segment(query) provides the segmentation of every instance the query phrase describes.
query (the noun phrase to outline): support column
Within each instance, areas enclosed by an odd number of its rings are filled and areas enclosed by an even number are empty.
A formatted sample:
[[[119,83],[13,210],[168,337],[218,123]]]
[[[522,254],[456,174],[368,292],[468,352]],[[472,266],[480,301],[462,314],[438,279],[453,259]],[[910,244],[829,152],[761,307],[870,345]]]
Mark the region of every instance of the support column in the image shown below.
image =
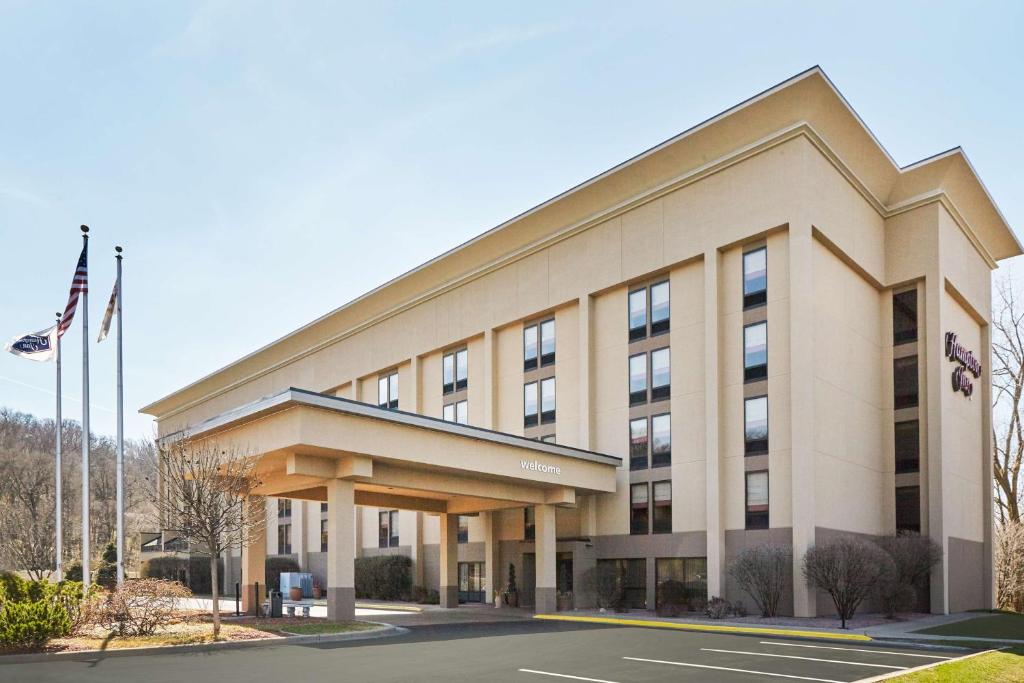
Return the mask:
[[[705,400],[706,518],[707,597],[724,595],[725,551],[721,475],[721,458],[719,442],[719,408],[720,392],[719,359],[720,338],[719,325],[718,278],[720,255],[717,249],[711,249],[704,254],[704,284],[705,360],[703,364]]]
[[[458,514],[440,514],[440,579],[439,583],[440,605],[444,608],[456,608],[458,604]]]
[[[354,526],[354,484],[351,480],[331,479],[327,484],[328,506],[327,615],[329,620],[338,621],[353,620],[355,615],[354,570],[354,545],[355,541]]]
[[[297,558],[298,565],[302,571],[308,571],[308,516],[307,511],[308,501],[295,498],[292,502],[292,549]]]
[[[500,573],[499,544],[497,530],[497,512],[491,511],[486,511],[480,513],[484,536],[484,588],[485,592],[484,603],[493,604],[495,593],[501,589],[500,583],[501,571]]]
[[[496,379],[496,339],[493,329],[486,329],[484,333],[483,348],[484,359],[483,386],[483,427],[487,429],[495,429],[497,423],[495,389],[497,384]]]
[[[591,411],[592,375],[593,367],[591,349],[592,334],[591,315],[592,301],[590,295],[583,295],[579,298],[578,307],[579,335],[579,418],[580,431],[578,444],[580,448],[589,450],[593,448],[592,437],[592,415]]]
[[[258,610],[266,595],[266,579],[265,575],[266,559],[266,530],[262,529],[254,534],[244,545],[242,551],[242,578],[241,583],[242,611],[247,614],[258,616]],[[246,513],[256,518],[263,518],[266,512],[265,508],[266,504],[265,499],[254,497],[248,501]],[[260,585],[256,594],[256,583]]]
[[[412,521],[411,530],[407,533],[404,527],[400,528],[403,543],[407,543],[410,547],[412,566],[412,582],[414,586],[425,587],[425,573],[423,549],[423,521],[424,513],[419,511],[411,511]]]
[[[932,570],[930,578],[930,606],[932,614],[946,614],[949,610],[948,594],[949,548],[945,515],[946,471],[943,460],[942,421],[942,390],[948,389],[947,373],[943,363],[944,333],[941,317],[942,299],[944,295],[943,280],[937,265],[927,271],[924,286],[924,344],[919,343],[919,398],[919,416],[926,415],[926,461],[927,481],[921,481],[921,488],[927,487],[928,536],[942,548],[942,559]],[[982,389],[980,400],[987,401],[986,391]],[[991,491],[987,489],[984,498],[991,498]]]
[[[354,511],[353,516],[353,528],[354,532],[353,543],[353,547],[354,557],[361,557],[364,555],[363,546],[363,530],[365,510],[364,506],[357,506]]]
[[[535,560],[536,570],[535,613],[553,613],[557,610],[556,589],[556,530],[555,507],[549,504],[535,505]]]

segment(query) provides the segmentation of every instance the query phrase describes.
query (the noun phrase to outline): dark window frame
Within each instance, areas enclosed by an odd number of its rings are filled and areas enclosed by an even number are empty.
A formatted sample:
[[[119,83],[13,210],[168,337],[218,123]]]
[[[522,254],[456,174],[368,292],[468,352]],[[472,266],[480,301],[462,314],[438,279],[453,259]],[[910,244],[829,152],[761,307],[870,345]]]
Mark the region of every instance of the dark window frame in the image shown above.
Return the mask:
[[[647,352],[642,352],[629,355],[627,361],[627,387],[629,391],[629,404],[632,406],[640,405],[647,403],[648,399],[650,384],[650,363]],[[633,391],[631,384],[633,359],[641,357],[644,359],[644,385],[642,390]]]
[[[292,550],[291,535],[291,528],[292,524],[290,522],[285,524],[278,524],[277,531],[277,548],[278,554],[282,555],[291,554]]]
[[[741,263],[742,290],[743,300],[743,310],[747,310],[765,305],[767,301],[768,273],[767,275],[767,245],[754,248],[743,252]],[[765,283],[763,288],[747,292],[746,262],[748,257],[763,251],[765,260]]]
[[[557,344],[557,331],[556,322],[554,317],[550,317],[537,323],[538,333],[538,356],[540,360],[540,367],[547,367],[556,364]],[[551,337],[552,349],[549,353],[544,353],[544,328],[549,325],[553,328]]]
[[[393,410],[397,410],[399,406],[399,388],[398,384],[399,380],[399,371],[396,369],[378,375],[377,381],[378,387],[378,407]],[[386,393],[387,401],[381,402],[381,381],[386,381],[387,388]],[[392,378],[395,378],[392,384]]]
[[[465,515],[458,515],[457,539],[457,543],[464,544],[469,542],[469,517]]]
[[[650,492],[651,516],[651,534],[657,534],[672,533],[672,485],[671,480],[659,480],[651,483]],[[660,504],[655,494],[659,485],[668,485],[669,497],[667,503],[663,501]],[[667,522],[665,518],[666,511],[667,507]]]
[[[894,410],[917,407],[920,401],[919,360],[917,354],[893,359],[893,392]],[[912,382],[912,394],[909,387],[901,387],[898,382],[900,375],[901,366],[908,366],[912,363],[913,367]]]
[[[669,333],[671,329],[671,287],[669,278],[651,284],[647,287],[648,291],[647,300],[647,313],[649,330],[649,336],[653,337]],[[653,292],[655,287],[665,286],[668,292],[668,315],[662,320],[654,321],[654,311]]]
[[[910,531],[920,533],[921,529],[921,510],[920,485],[912,485],[908,486],[897,486],[895,489],[895,526],[897,531]],[[900,506],[900,496],[901,492],[914,492],[914,506],[907,505]],[[910,521],[905,518],[901,520],[901,510],[905,512],[909,511],[911,515]]]
[[[527,428],[538,426],[540,418],[540,390],[539,381],[535,380],[529,382],[525,382],[523,386],[523,413],[524,427]],[[531,385],[535,404],[535,410],[532,414],[527,412],[527,392]]]
[[[768,469],[745,472],[744,480],[745,488],[744,504],[745,502],[745,529],[768,529],[770,523],[769,519],[770,509],[770,475]],[[764,474],[766,478],[766,497],[769,502],[763,506],[765,510],[751,510],[749,488],[750,476],[756,474]]]
[[[536,534],[536,522],[535,509],[531,507],[524,507],[524,541],[534,541]]]
[[[669,346],[651,350],[649,354],[648,382],[650,394],[650,402],[660,401],[669,399],[671,395],[671,350]],[[660,386],[655,386],[654,356],[663,352],[666,354],[668,359],[668,383]]]
[[[767,355],[768,351],[767,326],[767,321],[757,321],[759,322],[749,323],[743,326],[742,346],[744,377],[744,382],[746,383],[764,380],[768,378],[768,360]],[[765,362],[762,364],[747,366],[747,330],[759,326],[764,326],[765,330]]]
[[[892,301],[893,309],[893,344],[898,345],[917,341],[919,324],[918,315],[918,293],[916,288],[893,293]],[[911,327],[904,327],[901,323],[913,322]],[[912,304],[908,306],[906,301],[908,297],[912,298]],[[899,315],[903,314],[902,321]]]
[[[916,419],[899,421],[894,423],[894,444],[895,470],[896,474],[920,472],[920,421]],[[905,452],[901,453],[901,444],[908,447],[912,444],[912,453]],[[901,428],[908,430],[912,429],[912,435],[901,435]]]
[[[630,419],[628,428],[629,430],[629,450],[630,458],[629,465],[631,471],[636,471],[648,469],[649,465],[649,457],[651,437],[650,431],[649,418],[645,417]],[[633,441],[633,423],[643,423],[644,427],[644,433],[643,452],[642,456],[634,452],[638,450]]]
[[[762,394],[744,398],[744,456],[768,454],[770,446],[770,421],[769,423],[770,408],[767,394]],[[752,401],[764,399],[766,408],[765,409],[766,435],[764,439],[749,439],[747,432],[748,404]]]
[[[645,535],[650,533],[651,503],[650,487],[648,482],[639,482],[630,484],[630,535]],[[646,492],[646,501],[642,503],[637,503],[633,494],[642,487]]]
[[[650,314],[647,287],[640,287],[628,291],[627,298],[627,318],[628,338],[630,342],[642,340],[648,337],[649,318]],[[634,295],[641,294],[644,303],[643,324],[637,328],[632,325],[632,303]]]
[[[552,376],[544,378],[538,381],[538,410],[540,417],[539,423],[542,425],[549,425],[556,422],[557,402],[557,391],[556,378]],[[549,384],[552,388],[552,393],[554,408],[545,412],[543,403],[544,397],[544,387]]]
[[[291,499],[283,498],[279,498],[277,502],[277,515],[279,519],[284,518],[292,518],[292,503]]]
[[[672,433],[671,412],[660,413],[652,414],[649,419],[649,431],[650,465],[652,469],[655,468],[669,466],[672,464]],[[655,447],[655,420],[664,417],[668,423],[668,451],[664,453],[656,452]]]

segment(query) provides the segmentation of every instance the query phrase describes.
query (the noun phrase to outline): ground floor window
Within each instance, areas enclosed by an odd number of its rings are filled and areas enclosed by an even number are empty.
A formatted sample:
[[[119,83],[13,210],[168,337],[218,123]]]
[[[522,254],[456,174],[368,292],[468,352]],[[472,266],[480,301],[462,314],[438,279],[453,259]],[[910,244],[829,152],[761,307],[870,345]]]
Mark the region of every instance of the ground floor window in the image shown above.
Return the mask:
[[[484,562],[459,562],[458,566],[459,588],[459,602],[483,602],[485,595]]]
[[[640,558],[638,559],[603,559],[597,561],[599,574],[606,572],[610,573],[615,579],[617,592],[623,606],[628,609],[646,609],[647,603],[646,559]]]
[[[468,543],[469,537],[469,517],[461,514],[458,518],[457,543]]]
[[[573,554],[570,552],[562,552],[557,554],[556,559],[556,591],[561,594],[573,592]]]
[[[378,539],[380,548],[395,547],[399,545],[399,510],[379,511],[379,516]]]
[[[681,611],[684,607],[690,610],[699,609],[707,600],[707,562],[705,557],[692,557],[688,558],[656,558],[656,610],[671,608]]]
[[[907,531],[920,532],[920,486],[903,486],[895,488],[895,517],[897,531]]]

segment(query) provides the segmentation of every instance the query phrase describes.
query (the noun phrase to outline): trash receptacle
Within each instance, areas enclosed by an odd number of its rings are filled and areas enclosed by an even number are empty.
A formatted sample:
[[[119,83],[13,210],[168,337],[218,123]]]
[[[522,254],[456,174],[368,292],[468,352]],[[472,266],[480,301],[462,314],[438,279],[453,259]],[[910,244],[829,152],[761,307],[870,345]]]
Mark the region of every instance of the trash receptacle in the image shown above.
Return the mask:
[[[270,618],[278,618],[282,617],[282,603],[283,597],[281,591],[271,591],[270,598]]]

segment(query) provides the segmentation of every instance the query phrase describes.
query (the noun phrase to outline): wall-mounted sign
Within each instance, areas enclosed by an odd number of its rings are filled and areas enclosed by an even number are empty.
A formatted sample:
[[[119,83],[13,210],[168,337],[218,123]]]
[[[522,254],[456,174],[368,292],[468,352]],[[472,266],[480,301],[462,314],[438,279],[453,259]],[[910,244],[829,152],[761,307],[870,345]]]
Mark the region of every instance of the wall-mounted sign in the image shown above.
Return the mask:
[[[529,461],[525,460],[521,460],[521,466],[523,470],[546,473],[557,475],[561,475],[561,470],[559,466],[554,466],[541,463],[536,460]]]
[[[956,332],[947,332],[945,336],[945,354],[948,359],[958,363],[952,374],[952,387],[955,392],[960,392],[970,398],[973,393],[973,382],[969,374],[976,378],[980,377],[982,370],[982,366],[979,360],[969,351],[958,342]]]

